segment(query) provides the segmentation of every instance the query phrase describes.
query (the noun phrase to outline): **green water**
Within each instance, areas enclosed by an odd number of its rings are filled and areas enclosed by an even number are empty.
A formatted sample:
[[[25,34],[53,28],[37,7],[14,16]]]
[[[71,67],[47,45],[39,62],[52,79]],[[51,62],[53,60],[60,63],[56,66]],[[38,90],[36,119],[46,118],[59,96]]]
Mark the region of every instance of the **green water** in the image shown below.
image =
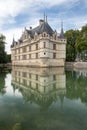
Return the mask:
[[[87,70],[83,70],[67,71],[65,73],[64,68],[52,68],[48,69],[42,68],[44,69],[34,68],[24,68],[14,67],[11,72],[2,70],[1,72],[0,70],[0,130],[87,130]]]

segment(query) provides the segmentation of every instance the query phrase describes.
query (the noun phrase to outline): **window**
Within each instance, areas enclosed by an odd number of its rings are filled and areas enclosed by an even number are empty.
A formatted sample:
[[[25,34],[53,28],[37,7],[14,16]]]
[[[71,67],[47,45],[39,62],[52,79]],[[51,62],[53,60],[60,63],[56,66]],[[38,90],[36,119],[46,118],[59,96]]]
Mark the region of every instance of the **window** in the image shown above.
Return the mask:
[[[23,85],[27,85],[27,82],[24,78],[23,81]]]
[[[29,54],[29,59],[31,59],[31,54]]]
[[[53,44],[53,50],[56,50],[56,44]]]
[[[29,51],[31,51],[31,46],[29,46]]]
[[[38,91],[38,83],[36,83],[36,88]]]
[[[20,77],[20,72],[18,74]]]
[[[44,48],[46,48],[46,42],[44,42]]]
[[[38,75],[36,75],[36,80],[38,80]]]
[[[43,54],[46,55],[46,53]]]
[[[56,53],[53,53],[53,59],[57,58],[56,57]]]
[[[53,80],[56,80],[56,75],[53,75]]]
[[[20,52],[20,47],[18,50],[18,55]]]
[[[31,82],[30,80],[29,85],[31,88]]]
[[[23,60],[26,60],[26,55],[23,55]]]
[[[24,72],[22,73],[23,77],[26,77],[28,75],[26,74],[28,73]]]
[[[38,53],[36,53],[36,59],[38,59]]]
[[[20,61],[20,57],[19,55],[19,59]]]
[[[36,50],[38,50],[38,44],[36,44]]]
[[[31,74],[30,72],[29,77],[31,80]]]
[[[26,51],[26,47],[23,47],[23,53],[27,52]]]
[[[16,61],[16,57],[15,55],[15,59]]]

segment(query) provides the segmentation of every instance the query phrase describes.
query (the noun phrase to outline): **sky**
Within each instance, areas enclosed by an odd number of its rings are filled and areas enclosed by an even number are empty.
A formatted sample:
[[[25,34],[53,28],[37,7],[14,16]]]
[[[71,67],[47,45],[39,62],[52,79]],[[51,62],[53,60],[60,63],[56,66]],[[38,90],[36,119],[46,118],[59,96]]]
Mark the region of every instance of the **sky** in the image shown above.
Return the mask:
[[[2,34],[6,36],[6,51],[9,55],[11,52],[11,51],[10,47],[12,43],[13,37],[17,40],[21,37],[22,31],[23,33],[25,26],[28,30],[29,29],[31,25],[32,27],[33,28],[39,24],[39,19],[43,19],[44,17],[44,11],[47,16],[49,25],[51,26],[53,30],[57,30],[58,34],[60,32],[61,28],[61,21],[63,21],[64,32],[65,31],[72,29],[81,29],[81,27],[87,24],[87,0],[0,0],[0,34]]]

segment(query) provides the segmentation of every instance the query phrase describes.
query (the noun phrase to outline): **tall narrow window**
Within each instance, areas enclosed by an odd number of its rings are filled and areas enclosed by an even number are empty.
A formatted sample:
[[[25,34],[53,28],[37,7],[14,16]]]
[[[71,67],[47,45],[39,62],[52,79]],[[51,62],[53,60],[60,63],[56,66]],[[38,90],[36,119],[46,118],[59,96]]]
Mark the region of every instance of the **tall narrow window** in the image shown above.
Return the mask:
[[[36,50],[38,50],[38,44],[36,44]]]
[[[31,59],[31,54],[29,54],[29,59]]]
[[[38,83],[36,83],[36,88],[38,91]]]
[[[22,75],[23,77],[27,77],[27,73],[25,72],[23,72]]]
[[[38,53],[36,53],[36,59],[38,59]]]
[[[56,53],[53,53],[53,59],[57,58],[56,57]]]
[[[44,48],[46,48],[46,42],[44,42]]]
[[[30,72],[29,77],[31,80],[31,74]]]
[[[29,51],[31,51],[31,46],[29,46]]]
[[[38,80],[38,75],[36,75],[36,80]]]
[[[53,44],[53,50],[56,50],[56,44]]]
[[[24,60],[26,60],[26,55],[23,55],[22,58]]]
[[[56,75],[53,75],[53,80],[56,80]]]
[[[26,51],[26,47],[23,47],[23,53],[27,52]]]

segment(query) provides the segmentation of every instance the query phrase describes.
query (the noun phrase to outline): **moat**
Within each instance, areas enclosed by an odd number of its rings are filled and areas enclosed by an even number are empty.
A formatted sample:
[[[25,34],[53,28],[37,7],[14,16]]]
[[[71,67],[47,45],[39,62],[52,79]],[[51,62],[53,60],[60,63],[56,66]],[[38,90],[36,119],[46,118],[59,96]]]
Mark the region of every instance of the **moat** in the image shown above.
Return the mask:
[[[0,130],[83,130],[87,130],[87,70],[74,70],[70,71],[70,70],[65,71],[64,68],[35,68],[13,67],[11,71],[6,70],[2,69],[0,72]]]

